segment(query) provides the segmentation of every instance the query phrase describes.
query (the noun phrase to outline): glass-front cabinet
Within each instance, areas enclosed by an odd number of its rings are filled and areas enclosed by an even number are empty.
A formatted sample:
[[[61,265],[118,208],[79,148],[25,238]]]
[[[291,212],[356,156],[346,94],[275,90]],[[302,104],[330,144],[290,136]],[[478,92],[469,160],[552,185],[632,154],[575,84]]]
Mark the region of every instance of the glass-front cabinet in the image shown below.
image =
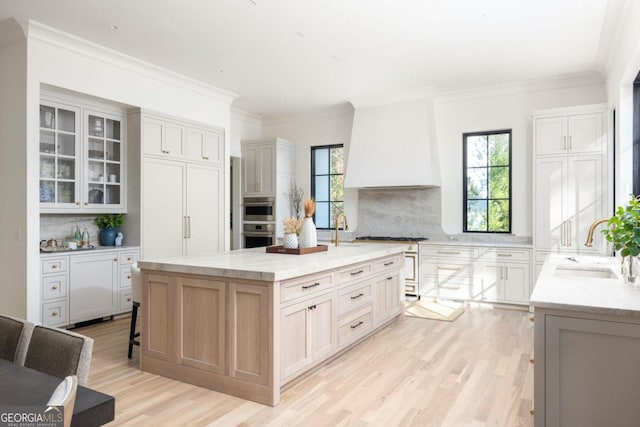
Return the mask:
[[[64,213],[81,211],[90,212],[126,212],[125,204],[124,153],[124,120],[122,115],[102,112],[82,106],[73,107],[42,99],[40,106],[40,185],[39,192],[41,212],[48,213]]]
[[[40,176],[39,189],[40,204],[44,207],[50,207],[72,209],[80,209],[80,198],[78,182],[80,163],[80,154],[78,147],[80,123],[79,124],[80,109],[65,105],[49,103],[42,103],[40,107],[39,122],[39,147],[40,165],[39,172]]]

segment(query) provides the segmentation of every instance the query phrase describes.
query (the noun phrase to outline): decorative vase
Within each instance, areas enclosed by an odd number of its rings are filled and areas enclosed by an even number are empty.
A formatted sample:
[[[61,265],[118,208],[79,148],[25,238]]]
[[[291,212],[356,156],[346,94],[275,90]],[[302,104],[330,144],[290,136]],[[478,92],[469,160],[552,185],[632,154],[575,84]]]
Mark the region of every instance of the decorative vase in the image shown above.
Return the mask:
[[[299,242],[300,248],[309,248],[317,246],[317,233],[315,225],[312,217],[305,217],[300,232]]]
[[[622,263],[622,272],[623,278],[625,283],[635,288],[640,288],[640,258],[632,256],[628,256],[623,258]]]
[[[283,240],[283,244],[284,248],[293,249],[294,249],[298,248],[298,237],[296,234],[292,233],[290,234],[284,234]]]
[[[105,227],[107,228],[103,228],[100,232],[100,239],[103,246],[115,246],[115,241],[117,232],[115,228],[111,227]]]

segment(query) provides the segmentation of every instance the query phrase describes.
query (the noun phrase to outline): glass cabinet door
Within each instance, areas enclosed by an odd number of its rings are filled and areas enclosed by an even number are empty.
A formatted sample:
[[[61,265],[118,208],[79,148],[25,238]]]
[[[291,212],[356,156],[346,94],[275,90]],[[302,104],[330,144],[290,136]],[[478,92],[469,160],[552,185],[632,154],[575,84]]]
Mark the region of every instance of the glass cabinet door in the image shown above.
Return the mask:
[[[78,117],[80,116],[79,109],[53,103],[44,102],[40,104],[39,132],[40,174],[39,193],[39,200],[43,208],[80,208],[80,203],[78,190],[79,159],[78,146],[79,126]]]
[[[85,206],[97,208],[102,207],[118,207],[122,205],[122,193],[121,188],[123,167],[122,163],[123,153],[123,137],[122,118],[111,116],[107,114],[91,111],[87,111],[85,115],[85,132],[86,150],[85,154],[87,160],[85,177],[86,181]]]

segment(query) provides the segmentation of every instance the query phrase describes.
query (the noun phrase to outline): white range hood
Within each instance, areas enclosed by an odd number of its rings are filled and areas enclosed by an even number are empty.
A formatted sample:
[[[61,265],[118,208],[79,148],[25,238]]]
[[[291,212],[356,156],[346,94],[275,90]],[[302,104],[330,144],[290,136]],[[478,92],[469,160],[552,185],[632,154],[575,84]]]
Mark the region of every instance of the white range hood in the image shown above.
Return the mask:
[[[345,187],[350,188],[425,187],[441,186],[441,181],[434,119],[433,98],[382,104],[360,103],[351,102],[355,108],[351,138],[348,152],[345,176]]]

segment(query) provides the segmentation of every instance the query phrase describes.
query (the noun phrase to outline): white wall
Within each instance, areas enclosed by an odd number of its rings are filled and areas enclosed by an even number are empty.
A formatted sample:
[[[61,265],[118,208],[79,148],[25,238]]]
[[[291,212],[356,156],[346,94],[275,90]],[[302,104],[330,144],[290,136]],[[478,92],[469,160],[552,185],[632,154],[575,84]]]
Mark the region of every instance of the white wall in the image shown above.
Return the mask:
[[[16,273],[16,278],[27,285],[27,317],[34,321],[40,321],[40,281],[38,239],[39,234],[38,179],[38,109],[41,85],[46,84],[133,106],[226,128],[225,154],[227,188],[229,180],[228,172],[230,144],[230,105],[235,95],[205,85],[79,39],[33,22],[22,24],[28,36],[27,42],[26,107],[21,113],[27,117],[27,132],[26,145],[28,154],[24,162],[15,164],[14,168],[20,168],[26,171],[26,191],[22,192],[26,197],[27,257],[28,267],[26,275]],[[225,203],[224,225],[229,223],[229,204]],[[10,245],[9,241],[3,239],[0,246]],[[23,139],[16,139],[13,143],[25,143]],[[229,235],[224,239],[228,246]]]
[[[615,201],[616,205],[624,204],[628,199],[633,187],[632,167],[633,129],[633,81],[640,71],[640,2],[631,0],[624,3],[622,15],[624,19],[619,29],[617,40],[610,53],[606,70],[607,94],[611,110],[616,110],[616,194]]]
[[[27,221],[30,204],[26,189],[28,172],[25,167],[27,155],[26,136],[27,129],[26,120],[26,72],[27,68],[26,41],[20,27],[14,22],[9,21],[0,25],[0,201],[0,269],[4,273],[0,286],[0,313],[24,318],[27,314],[26,283],[27,269],[38,268],[38,263],[27,258],[27,249],[36,244],[39,233],[38,229],[28,229]]]
[[[274,121],[264,120],[262,128],[264,138],[275,137],[281,137],[296,143],[296,184],[304,190],[305,198],[310,197],[310,168],[311,164],[310,147],[337,144],[344,144],[346,153],[348,152],[353,118],[353,108],[348,105],[329,110],[313,115],[307,115]],[[349,226],[352,231],[357,228],[357,217],[358,199],[357,190],[347,189],[345,193],[345,213],[349,219]]]
[[[512,199],[513,204],[512,219],[512,234],[519,236],[532,236],[532,125],[531,114],[535,110],[606,102],[604,82],[591,75],[576,79],[541,82],[537,84],[505,86],[441,96],[436,99],[436,127],[442,177],[442,227],[446,234],[458,234],[462,232],[463,197],[462,190],[462,133],[471,132],[504,129],[512,129]]]

